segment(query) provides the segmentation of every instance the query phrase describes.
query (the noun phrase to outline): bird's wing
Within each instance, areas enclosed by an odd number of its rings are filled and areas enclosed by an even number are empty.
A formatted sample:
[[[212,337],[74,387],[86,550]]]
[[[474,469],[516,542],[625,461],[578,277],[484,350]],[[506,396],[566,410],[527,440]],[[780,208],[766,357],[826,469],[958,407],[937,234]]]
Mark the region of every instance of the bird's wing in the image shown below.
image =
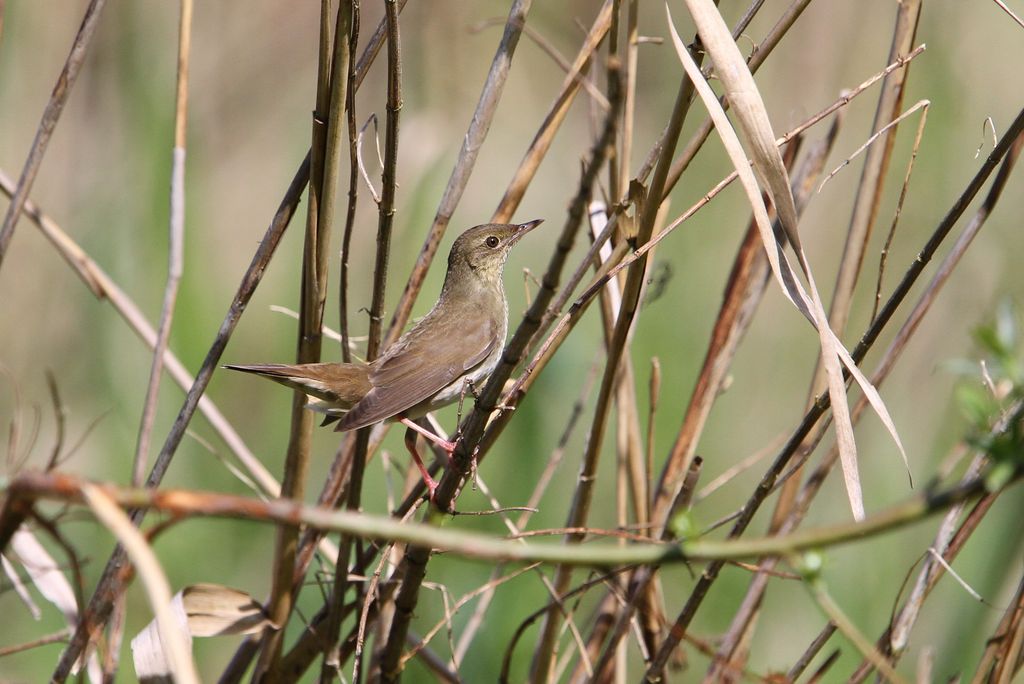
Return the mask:
[[[414,328],[390,348],[371,371],[370,378],[373,388],[339,423],[337,430],[343,431],[361,428],[392,417],[420,403],[456,381],[459,377],[484,361],[504,340],[499,339],[497,326],[492,320],[485,325],[458,331],[459,345],[449,344],[447,339],[438,339],[437,335],[421,334],[428,326]]]

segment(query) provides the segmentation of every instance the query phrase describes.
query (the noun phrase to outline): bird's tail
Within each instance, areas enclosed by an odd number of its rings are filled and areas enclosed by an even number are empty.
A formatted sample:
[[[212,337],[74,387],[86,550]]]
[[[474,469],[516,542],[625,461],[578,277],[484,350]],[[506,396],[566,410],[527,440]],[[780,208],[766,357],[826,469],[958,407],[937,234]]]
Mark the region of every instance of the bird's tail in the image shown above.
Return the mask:
[[[284,364],[226,365],[223,368],[254,374],[268,378],[319,399],[323,403],[314,402],[321,412],[331,414],[346,410],[359,401],[371,388],[368,377],[368,368],[363,364],[323,363],[294,365]],[[324,404],[332,410],[324,410]]]

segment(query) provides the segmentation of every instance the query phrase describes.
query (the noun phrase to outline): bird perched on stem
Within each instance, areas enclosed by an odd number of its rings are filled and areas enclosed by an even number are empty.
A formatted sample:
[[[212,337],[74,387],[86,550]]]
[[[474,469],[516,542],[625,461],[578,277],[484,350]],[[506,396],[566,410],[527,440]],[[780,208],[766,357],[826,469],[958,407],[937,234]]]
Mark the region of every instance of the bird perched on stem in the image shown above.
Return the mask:
[[[376,359],[368,363],[340,363],[228,365],[224,368],[257,374],[299,390],[312,397],[307,407],[326,414],[324,425],[337,420],[336,431],[354,430],[387,420],[396,420],[406,425],[405,443],[420,471],[432,501],[437,486],[415,448],[418,434],[440,446],[450,457],[458,442],[445,440],[413,421],[430,411],[455,402],[468,390],[485,380],[499,363],[507,332],[508,312],[503,283],[503,268],[511,248],[543,220],[536,220],[521,224],[487,224],[470,228],[457,238],[450,251],[445,279],[438,301],[430,311]]]

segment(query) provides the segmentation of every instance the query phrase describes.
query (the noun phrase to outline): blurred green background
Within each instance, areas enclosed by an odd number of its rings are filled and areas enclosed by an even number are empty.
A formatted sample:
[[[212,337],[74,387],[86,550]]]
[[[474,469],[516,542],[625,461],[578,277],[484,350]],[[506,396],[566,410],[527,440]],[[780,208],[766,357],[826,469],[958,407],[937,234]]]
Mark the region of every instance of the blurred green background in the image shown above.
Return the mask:
[[[319,3],[231,2],[196,2],[188,122],[186,261],[171,346],[193,372],[198,368],[260,238],[308,146],[315,82]],[[151,1],[109,3],[31,195],[115,280],[155,322],[164,286],[178,4]],[[20,422],[29,467],[44,464],[55,434],[43,372],[55,373],[66,409],[70,442],[96,424],[64,468],[83,477],[127,483],[151,355],[109,305],[93,297],[31,223],[22,219],[0,272],[0,420]],[[904,107],[925,98],[933,103],[886,276],[890,289],[963,187],[991,148],[986,116],[1000,133],[1021,107],[1024,32],[991,2],[926,3],[917,40],[929,49],[913,63]],[[402,16],[403,84],[398,201],[387,303],[389,317],[439,201],[502,29],[478,24],[507,14],[507,2],[410,1]],[[951,395],[957,379],[941,364],[975,353],[970,331],[990,319],[1000,298],[1020,298],[1023,192],[1017,175],[882,391],[907,448],[917,482],[926,482],[965,430]],[[659,246],[657,261],[669,276],[663,293],[640,316],[633,353],[641,396],[645,396],[651,356],[660,358],[663,376],[654,453],[659,466],[680,423],[749,211],[740,190],[731,188]],[[791,429],[800,418],[817,347],[816,336],[772,286],[733,367],[733,384],[714,409],[701,444],[706,482]],[[890,0],[816,0],[756,76],[779,134],[885,67],[896,4]],[[1015,490],[1000,500],[955,566],[992,606],[980,605],[947,578],[927,605],[902,671],[909,672],[923,647],[935,648],[937,677],[972,667],[1019,578],[1022,500]],[[0,168],[16,179],[85,7],[85,0],[7,1],[0,40]],[[523,505],[558,439],[601,344],[596,312],[590,313],[530,394],[480,473],[504,505]],[[562,80],[562,73],[532,41],[523,38],[494,124],[440,253],[444,255],[459,229],[488,220]],[[154,545],[175,588],[200,581],[229,584],[261,597],[267,594],[274,535],[269,526],[229,521],[193,521],[166,532]],[[930,542],[935,522],[830,551],[825,576],[839,601],[869,638],[884,630],[903,577]],[[549,221],[514,252],[505,276],[513,321],[527,302],[521,269],[542,274],[593,134],[588,103],[580,97],[514,218]],[[303,221],[295,220],[228,347],[225,363],[286,362],[294,358],[295,323],[269,306],[297,308]],[[280,477],[291,397],[288,391],[248,378],[218,372],[208,392],[271,471]],[[749,664],[758,673],[788,668],[825,622],[797,583],[775,582]],[[862,160],[857,159],[814,197],[801,226],[823,296],[830,292]],[[459,670],[467,681],[492,681],[512,631],[546,597],[537,577],[529,572],[499,591],[485,628]],[[667,121],[681,69],[670,45],[645,44],[641,49],[634,170]],[[166,485],[248,494],[201,440],[227,456],[211,428],[197,415],[165,481]],[[866,505],[873,511],[911,495],[897,452],[875,419],[858,428]],[[918,119],[900,126],[891,174],[847,341],[852,345],[868,320],[879,249],[892,216]],[[362,187],[352,254],[352,333],[364,335],[375,238],[377,210]],[[600,2],[535,2],[529,23],[568,57],[573,55]],[[592,412],[594,390],[533,528],[562,526]],[[747,572],[728,567],[693,625],[693,633],[708,639],[725,630],[750,578]],[[49,605],[35,624],[5,581],[0,596],[0,646],[59,630],[62,619]],[[670,217],[682,212],[731,169],[714,137],[672,195]],[[86,557],[86,580],[94,582],[112,547],[112,538],[83,515],[75,514],[64,531]],[[877,86],[852,103],[828,167],[834,168],[869,136]],[[427,580],[443,581],[456,597],[487,580],[491,567],[446,556],[433,560]],[[0,660],[0,680],[44,681],[61,647],[53,645]],[[695,516],[708,524],[740,506],[762,472],[759,466],[700,503]],[[384,115],[385,59],[380,58],[358,94],[357,119]],[[235,648],[230,638],[195,642],[203,680],[215,678]],[[840,480],[831,478],[807,524],[849,519]],[[615,526],[612,459],[601,470],[594,525]],[[338,441],[335,433],[318,430],[309,490],[314,498]],[[183,392],[165,380],[154,438],[155,454],[181,404]],[[695,579],[685,567],[664,573],[670,617],[682,605]],[[369,468],[365,509],[384,513],[385,476],[377,458]],[[425,592],[413,629],[423,633],[443,615],[441,594]],[[668,38],[662,4],[642,3],[641,34]],[[788,3],[770,0],[745,34],[758,42]],[[130,590],[129,638],[152,617],[138,586]],[[440,259],[431,272],[415,314],[426,312],[441,283]],[[524,677],[536,630],[528,630],[516,653],[515,679]],[[460,518],[453,526],[505,533],[497,518]],[[381,4],[364,2],[361,47],[381,16]],[[835,638],[844,655],[832,674],[846,673],[858,660],[848,642]],[[484,496],[468,487],[458,504],[463,510],[487,508]],[[407,459],[396,432],[385,445],[401,471]],[[683,3],[672,3],[681,36],[693,35]],[[321,602],[315,586],[305,593],[299,609],[310,615]],[[748,3],[724,0],[721,11],[734,22]],[[336,288],[331,287],[326,323],[337,328]],[[697,654],[684,681],[702,674],[707,661]],[[705,117],[696,104],[682,139]],[[414,660],[407,680],[429,678]],[[127,654],[118,681],[134,679]],[[455,619],[456,638],[471,609],[466,607]],[[324,358],[339,359],[338,346],[327,343]]]

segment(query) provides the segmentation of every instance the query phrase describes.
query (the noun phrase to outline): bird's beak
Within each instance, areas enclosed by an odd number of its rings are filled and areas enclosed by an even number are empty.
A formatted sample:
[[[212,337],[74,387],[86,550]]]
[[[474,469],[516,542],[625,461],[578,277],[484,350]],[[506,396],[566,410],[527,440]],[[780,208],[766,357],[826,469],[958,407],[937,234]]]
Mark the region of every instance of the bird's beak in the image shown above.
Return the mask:
[[[537,219],[525,223],[519,224],[512,240],[513,243],[519,240],[529,232],[542,223],[543,223],[544,219]]]

